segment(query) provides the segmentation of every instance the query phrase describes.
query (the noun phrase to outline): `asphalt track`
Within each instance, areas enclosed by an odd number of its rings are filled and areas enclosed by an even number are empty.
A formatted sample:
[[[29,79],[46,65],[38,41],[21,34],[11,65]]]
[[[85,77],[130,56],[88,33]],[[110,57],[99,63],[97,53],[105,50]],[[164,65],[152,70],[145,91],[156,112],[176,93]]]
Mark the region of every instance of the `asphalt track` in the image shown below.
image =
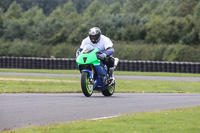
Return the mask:
[[[175,77],[159,76],[135,76],[119,75],[115,75],[115,78],[118,79],[126,79],[143,80],[153,80],[170,81],[177,81],[194,82],[200,82],[200,77]],[[0,75],[18,76],[31,76],[48,77],[65,77],[80,78],[81,75],[79,74],[52,74],[36,73],[18,73],[4,72],[0,72]]]
[[[84,96],[80,93],[72,93],[70,94],[0,94],[0,131],[4,129],[12,129],[24,127],[32,125],[42,125],[46,124],[63,122],[67,122],[84,119],[89,119],[105,117],[123,115],[123,114],[140,112],[155,111],[176,108],[183,108],[196,106],[200,106],[200,94],[185,93],[179,94],[171,93],[116,93],[111,97],[105,97],[100,93],[93,93],[92,97],[88,98]]]

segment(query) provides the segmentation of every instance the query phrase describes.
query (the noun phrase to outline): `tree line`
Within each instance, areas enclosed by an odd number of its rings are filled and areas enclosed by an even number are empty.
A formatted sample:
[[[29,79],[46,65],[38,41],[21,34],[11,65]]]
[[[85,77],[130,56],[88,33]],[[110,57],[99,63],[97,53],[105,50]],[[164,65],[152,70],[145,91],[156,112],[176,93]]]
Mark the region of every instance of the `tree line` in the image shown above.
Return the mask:
[[[53,54],[55,57],[72,57],[75,55],[69,55],[62,51],[64,47],[70,49],[78,48],[82,39],[88,35],[88,31],[91,27],[96,26],[101,27],[102,33],[111,38],[114,42],[134,45],[127,42],[136,42],[139,44],[158,45],[162,44],[169,45],[179,44],[185,47],[185,45],[192,47],[199,47],[200,41],[200,4],[199,0],[121,0],[112,0],[108,1],[104,0],[53,0],[42,0],[38,1],[34,0],[0,0],[0,55],[2,56],[6,55],[11,56],[38,56],[47,57]],[[24,55],[19,54],[24,52],[19,47],[23,49],[27,47],[30,49],[28,53]],[[35,52],[40,49],[44,49],[44,53]]]

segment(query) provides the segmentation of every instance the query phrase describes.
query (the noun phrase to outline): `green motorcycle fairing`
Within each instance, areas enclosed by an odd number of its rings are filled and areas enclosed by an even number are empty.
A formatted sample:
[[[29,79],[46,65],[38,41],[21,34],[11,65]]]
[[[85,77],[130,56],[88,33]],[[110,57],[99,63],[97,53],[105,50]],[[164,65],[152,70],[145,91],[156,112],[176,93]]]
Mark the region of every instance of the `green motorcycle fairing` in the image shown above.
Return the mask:
[[[77,58],[76,61],[78,65],[79,67],[79,65],[92,64],[95,66],[98,65],[100,65],[100,60],[97,59],[96,53],[100,51],[98,50],[100,49],[96,48],[90,51],[84,50],[86,51],[83,50]]]

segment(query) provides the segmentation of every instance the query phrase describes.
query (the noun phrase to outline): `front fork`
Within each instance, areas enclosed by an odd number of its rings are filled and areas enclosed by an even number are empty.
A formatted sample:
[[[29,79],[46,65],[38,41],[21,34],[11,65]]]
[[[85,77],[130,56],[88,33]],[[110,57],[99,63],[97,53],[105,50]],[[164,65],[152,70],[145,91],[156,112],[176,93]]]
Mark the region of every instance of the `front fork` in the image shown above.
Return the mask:
[[[89,76],[89,80],[90,84],[94,84],[93,75],[93,71],[92,71],[88,69],[84,69],[80,72],[82,73],[83,72],[88,72]]]

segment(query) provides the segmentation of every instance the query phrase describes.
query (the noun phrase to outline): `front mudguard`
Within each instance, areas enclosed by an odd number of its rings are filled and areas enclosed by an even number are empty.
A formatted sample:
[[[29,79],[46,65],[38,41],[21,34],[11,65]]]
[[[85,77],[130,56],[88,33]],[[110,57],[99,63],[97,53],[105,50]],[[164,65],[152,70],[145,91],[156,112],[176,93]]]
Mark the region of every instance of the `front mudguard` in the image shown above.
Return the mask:
[[[81,72],[81,73],[84,72],[88,72],[89,74],[89,79],[93,79],[93,72],[91,70],[87,69],[83,69]]]

